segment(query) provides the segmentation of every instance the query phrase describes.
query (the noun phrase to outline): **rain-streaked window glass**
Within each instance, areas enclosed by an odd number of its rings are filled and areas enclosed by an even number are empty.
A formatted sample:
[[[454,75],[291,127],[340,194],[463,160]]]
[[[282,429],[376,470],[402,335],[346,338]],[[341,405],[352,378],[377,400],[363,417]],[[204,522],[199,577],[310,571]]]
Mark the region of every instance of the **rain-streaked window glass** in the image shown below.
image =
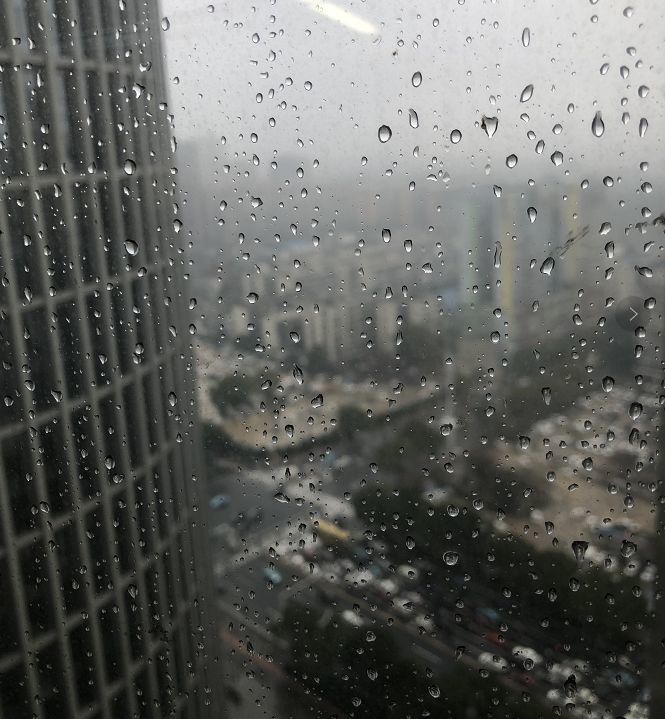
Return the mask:
[[[662,450],[665,175],[662,41],[665,5],[635,0],[465,0],[403,4],[365,0],[274,0],[254,4],[198,0],[0,0],[0,719],[259,719],[416,719],[658,719],[665,714],[665,624],[662,595],[663,469]]]

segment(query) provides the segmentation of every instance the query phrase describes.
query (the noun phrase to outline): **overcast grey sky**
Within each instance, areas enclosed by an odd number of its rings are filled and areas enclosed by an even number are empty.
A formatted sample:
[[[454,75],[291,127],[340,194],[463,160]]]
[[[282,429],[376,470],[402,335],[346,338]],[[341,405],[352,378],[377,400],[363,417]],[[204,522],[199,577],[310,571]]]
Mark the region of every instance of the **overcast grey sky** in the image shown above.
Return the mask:
[[[513,152],[519,158],[514,173],[550,171],[550,153],[559,148],[571,173],[602,160],[609,174],[627,163],[618,153],[643,151],[644,159],[663,152],[659,136],[663,113],[662,33],[665,4],[637,2],[631,14],[625,3],[611,0],[548,2],[541,0],[418,2],[411,3],[290,0],[257,3],[163,0],[162,11],[171,24],[163,34],[177,137],[226,136],[232,151],[245,148],[268,160],[272,150],[298,152],[299,139],[323,162],[354,161],[364,155],[383,164],[402,161],[419,144],[421,167],[434,155],[452,168],[491,166],[498,177],[511,177],[504,159]],[[483,114],[499,117],[499,129],[491,140],[477,127]],[[592,137],[591,124],[595,111],[601,111],[606,131],[601,138]],[[376,134],[381,124],[391,126],[393,138],[381,145]],[[638,139],[638,122],[645,116],[651,125],[645,137]],[[530,101],[520,102],[520,93],[528,83],[535,87]],[[417,111],[419,128],[410,127],[408,109]],[[463,133],[459,144],[449,142],[454,128]],[[415,72],[422,72],[422,84],[414,88],[411,79]],[[546,142],[542,156],[533,151],[539,138]],[[531,30],[528,48],[522,44],[523,28]],[[639,98],[638,88],[646,84],[651,92]],[[620,74],[622,64],[631,72],[625,80]],[[622,124],[623,112],[630,113],[630,123]],[[563,127],[559,136],[552,132],[557,122]],[[250,133],[259,136],[252,148]]]

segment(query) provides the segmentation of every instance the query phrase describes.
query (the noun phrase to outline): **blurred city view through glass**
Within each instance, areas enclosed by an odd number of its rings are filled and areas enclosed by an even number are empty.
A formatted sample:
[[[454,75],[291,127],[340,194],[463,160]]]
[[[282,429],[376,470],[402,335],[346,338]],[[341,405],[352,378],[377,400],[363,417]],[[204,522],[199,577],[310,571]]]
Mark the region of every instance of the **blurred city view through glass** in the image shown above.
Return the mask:
[[[662,459],[664,246],[662,33],[665,5],[597,0],[564,3],[497,0],[396,4],[367,0],[279,0],[254,4],[168,0],[0,0],[0,335],[3,365],[0,434],[0,583],[7,598],[0,610],[0,717],[130,717],[550,719],[658,719],[664,712],[665,627],[662,609]]]

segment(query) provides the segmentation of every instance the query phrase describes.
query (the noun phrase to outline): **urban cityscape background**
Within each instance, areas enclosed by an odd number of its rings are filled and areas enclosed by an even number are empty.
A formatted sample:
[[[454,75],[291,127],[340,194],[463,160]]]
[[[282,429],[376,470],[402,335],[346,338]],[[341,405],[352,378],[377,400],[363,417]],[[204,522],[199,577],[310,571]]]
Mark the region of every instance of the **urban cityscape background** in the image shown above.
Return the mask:
[[[659,31],[665,8],[617,3],[425,2],[393,7],[374,1],[282,0],[261,4],[140,0],[0,0],[0,328],[3,400],[0,425],[0,717],[375,718],[383,717],[656,719],[665,705],[661,675],[665,656],[659,568],[662,526],[661,416],[663,402],[663,88]]]

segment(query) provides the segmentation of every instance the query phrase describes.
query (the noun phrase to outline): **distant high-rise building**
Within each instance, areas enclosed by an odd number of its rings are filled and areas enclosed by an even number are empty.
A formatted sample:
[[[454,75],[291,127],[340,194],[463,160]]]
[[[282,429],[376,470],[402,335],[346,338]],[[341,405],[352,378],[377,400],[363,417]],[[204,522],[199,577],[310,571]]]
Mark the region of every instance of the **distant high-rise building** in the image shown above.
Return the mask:
[[[0,715],[1,719],[210,717],[210,632],[204,538],[197,527],[198,485],[192,419],[192,371],[182,277],[185,272],[176,232],[158,10],[154,0],[0,0],[0,469]]]

